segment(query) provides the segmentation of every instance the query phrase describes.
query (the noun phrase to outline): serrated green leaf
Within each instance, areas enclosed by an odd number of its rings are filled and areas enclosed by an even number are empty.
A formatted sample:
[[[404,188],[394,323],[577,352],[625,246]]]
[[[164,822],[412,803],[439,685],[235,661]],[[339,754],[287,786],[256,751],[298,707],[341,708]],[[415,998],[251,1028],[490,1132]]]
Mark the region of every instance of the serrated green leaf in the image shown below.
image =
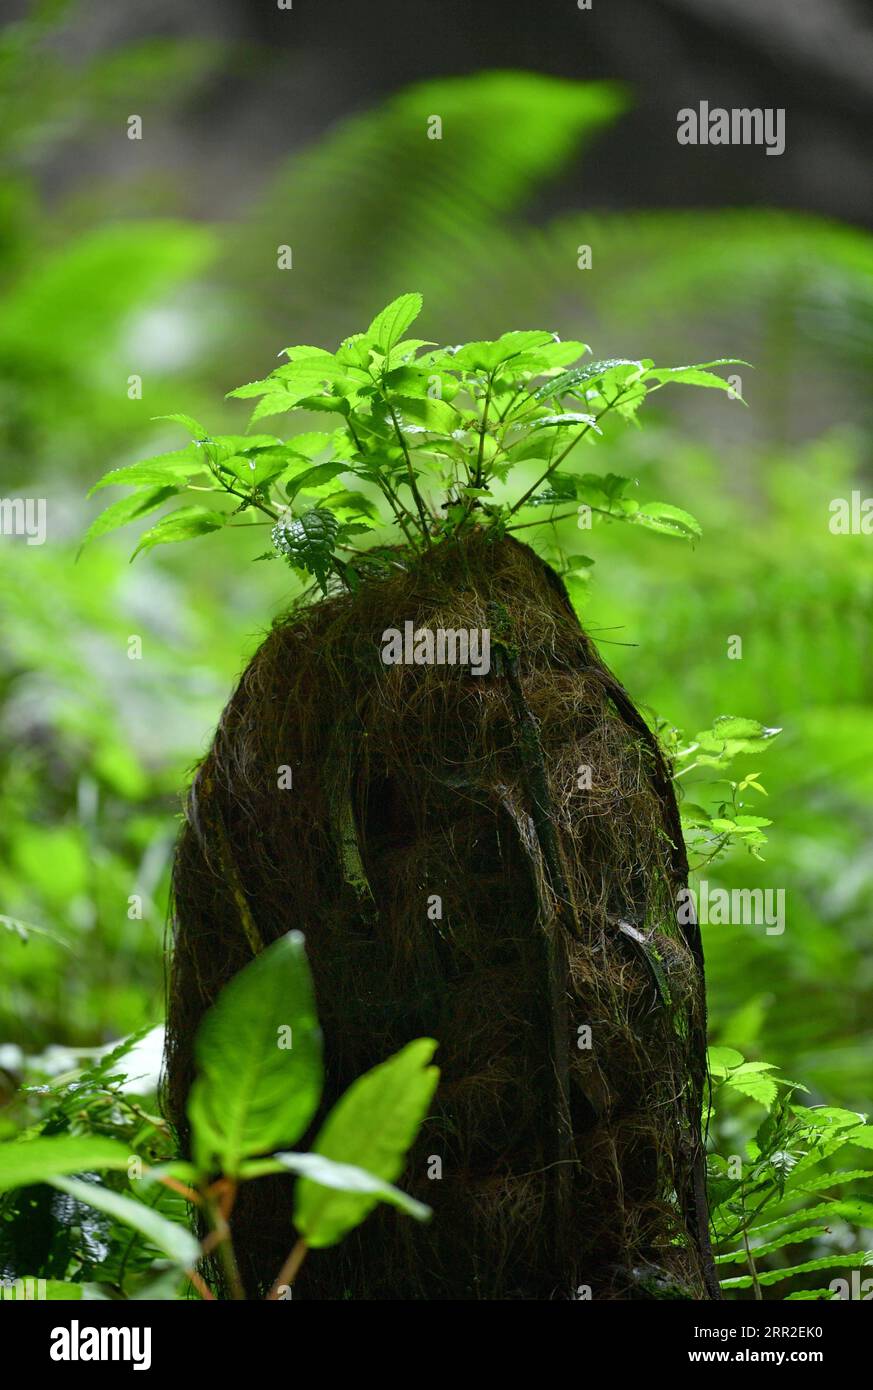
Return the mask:
[[[170,514],[144,533],[130,559],[143,552],[161,544],[174,543],[201,536],[224,526],[228,519],[228,514],[197,506],[181,507]]]
[[[287,480],[284,485],[287,498],[291,501],[300,492],[304,490],[311,490],[329,482],[349,469],[349,464],[343,461],[318,464],[306,469]]]
[[[698,521],[689,513],[670,504],[657,502],[643,504],[633,517],[634,524],[665,534],[687,539],[698,539],[702,534],[702,529]]]
[[[818,1238],[828,1230],[827,1225],[819,1224],[801,1228],[784,1234],[769,1241],[758,1244],[750,1243],[752,1255],[756,1260],[783,1248]],[[715,1264],[720,1265],[745,1261],[748,1254],[743,1246],[738,1249],[715,1257]]]
[[[660,368],[652,366],[644,374],[644,379],[654,379],[661,383],[688,384],[734,392],[737,399],[743,399],[731,383],[708,369],[717,366],[750,366],[750,364],[736,359],[717,359],[713,362],[673,368]]]
[[[154,417],[157,420],[165,420],[169,422],[178,424],[188,431],[194,440],[201,440],[208,437],[208,431],[196,420],[187,414],[176,413]]]
[[[418,293],[409,293],[400,296],[387,305],[371,322],[365,336],[378,347],[383,354],[388,354],[393,346],[400,341],[405,333],[421,312],[422,304],[422,296]]]
[[[182,484],[208,469],[208,460],[202,451],[191,445],[183,449],[163,454],[129,465],[111,470],[100,478],[90,489],[88,496],[107,486],[122,485],[134,487],[169,485],[175,481]]]
[[[101,512],[88,529],[79,548],[79,554],[92,541],[140,518],[150,513],[179,492],[181,488],[171,485],[160,485],[143,488],[112,503]]]
[[[769,1286],[795,1276],[827,1268],[841,1268],[849,1269],[866,1267],[870,1263],[873,1252],[864,1252],[857,1254],[844,1254],[830,1255],[790,1267],[777,1270],[757,1273],[757,1283],[763,1286]],[[722,1289],[735,1289],[752,1287],[754,1281],[750,1275],[720,1281]]]
[[[643,364],[640,360],[613,358],[596,361],[585,366],[568,371],[554,378],[533,392],[534,399],[542,400],[569,394],[578,394],[581,387],[587,389],[608,376],[613,380],[625,379],[643,370]]]
[[[401,429],[407,421],[411,421],[428,431],[443,434],[448,434],[459,425],[460,417],[456,409],[447,402],[433,397],[418,398],[398,396],[393,398],[394,411],[400,416]]]

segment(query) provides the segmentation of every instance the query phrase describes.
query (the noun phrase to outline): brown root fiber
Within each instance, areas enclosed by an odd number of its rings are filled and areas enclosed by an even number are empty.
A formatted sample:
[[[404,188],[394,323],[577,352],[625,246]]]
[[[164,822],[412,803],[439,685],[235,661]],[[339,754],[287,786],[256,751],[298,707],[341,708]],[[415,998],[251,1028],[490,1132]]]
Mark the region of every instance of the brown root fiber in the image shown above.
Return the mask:
[[[698,929],[677,923],[677,896],[688,870],[669,772],[653,736],[582,630],[557,577],[527,546],[478,534],[436,546],[407,570],[292,614],[274,627],[244,674],[193,784],[175,866],[165,1107],[183,1142],[194,1033],[205,1009],[254,950],[293,928],[304,931],[325,1039],[325,1110],[355,1078],[418,1035],[437,1038],[442,1080],[401,1184],[435,1209],[426,1226],[381,1207],[342,1245],[309,1254],[294,1297],[388,1299],[571,1299],[586,1285],[594,1298],[718,1297],[707,1238],[700,1112],[705,1076],[705,1005]],[[268,1178],[242,1187],[232,1221],[239,1262],[249,1297],[269,1287],[293,1242],[290,1178]],[[477,676],[467,666],[382,664],[382,633],[409,620],[418,628],[490,630],[491,671]],[[292,768],[293,789],[277,788],[281,767]]]

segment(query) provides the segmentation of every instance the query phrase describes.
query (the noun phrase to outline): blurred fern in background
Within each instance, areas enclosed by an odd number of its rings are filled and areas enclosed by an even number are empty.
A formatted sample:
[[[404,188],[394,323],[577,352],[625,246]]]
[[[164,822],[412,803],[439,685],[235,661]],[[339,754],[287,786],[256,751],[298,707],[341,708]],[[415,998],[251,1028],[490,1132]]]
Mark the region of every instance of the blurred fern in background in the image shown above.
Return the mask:
[[[526,73],[492,73],[417,86],[333,129],[278,170],[260,200],[210,227],[187,219],[183,169],[160,189],[129,172],[122,190],[76,184],[50,199],[40,183],[41,160],[60,157],[71,130],[126,121],[131,73],[144,100],[161,102],[171,67],[178,92],[201,80],[214,54],[194,63],[182,46],[124,53],[80,73],[71,93],[62,57],[45,62],[42,31],[53,32],[53,6],[40,21],[5,31],[0,66],[18,77],[5,91],[3,128],[12,171],[2,191],[0,374],[4,494],[47,497],[50,540],[40,549],[4,537],[0,546],[2,786],[0,906],[6,992],[0,1005],[4,1088],[76,1066],[82,1052],[159,1021],[167,872],[184,769],[201,754],[231,684],[270,619],[297,591],[284,566],[249,566],[234,536],[149,555],[129,569],[127,538],[74,556],[86,516],[80,497],[96,474],[177,442],[154,417],[271,371],[277,341],[331,345],[413,284],[424,292],[430,330],[444,341],[497,334],[510,322],[656,360],[699,361],[731,354],[756,364],[742,371],[745,400],[661,399],[646,431],[608,440],[605,465],[654,495],[676,496],[704,525],[695,549],[604,524],[585,537],[593,565],[571,585],[585,623],[630,691],[688,739],[726,712],[783,728],[761,769],[740,759],[731,777],[761,772],[771,821],[763,863],[735,849],[705,871],[712,884],[787,889],[785,935],[739,926],[705,928],[712,1039],[807,1085],[806,1103],[864,1112],[873,1071],[873,663],[869,639],[873,609],[869,538],[828,532],[830,499],[871,492],[869,389],[873,355],[873,237],[817,218],[768,211],[613,213],[585,206],[584,162],[598,159],[598,136],[633,99],[612,84],[575,84]],[[829,1197],[846,1204],[791,1255],[795,1264],[869,1246],[869,1210],[836,1180]],[[733,1086],[720,1102],[712,1132],[714,1154],[745,1153],[775,1102]],[[705,768],[680,780],[689,802],[720,797]],[[277,270],[277,247],[293,247],[293,271]],[[743,636],[743,660],[727,659],[730,636]],[[237,404],[213,425],[242,428]],[[815,1272],[774,1292],[820,1286]],[[142,637],[143,660],[128,659],[129,636]],[[442,140],[426,136],[430,115],[442,116]],[[142,400],[128,397],[130,376],[142,376]],[[578,269],[579,247],[591,247],[591,270]],[[762,1257],[765,1268],[779,1268],[781,1247]],[[556,555],[570,535],[554,529]]]

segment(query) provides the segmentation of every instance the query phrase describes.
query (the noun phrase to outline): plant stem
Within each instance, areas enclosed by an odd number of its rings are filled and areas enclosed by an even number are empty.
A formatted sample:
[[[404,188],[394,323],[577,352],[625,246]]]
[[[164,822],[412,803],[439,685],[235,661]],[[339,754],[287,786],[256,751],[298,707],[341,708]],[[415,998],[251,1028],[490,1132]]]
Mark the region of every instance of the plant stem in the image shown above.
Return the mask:
[[[588,423],[577,433],[567,446],[549,466],[546,470],[510,509],[509,515],[513,515],[526,503],[528,499],[551,475],[560,465],[576,445],[600,420],[603,416],[617,404],[624,392],[623,387],[613,400],[609,403]]]
[[[231,1209],[236,1190],[235,1184],[231,1184],[229,1190],[217,1201],[213,1200],[209,1202],[207,1209],[219,1257],[232,1299],[236,1301],[245,1301],[245,1295],[233,1247],[230,1229],[227,1218]]]
[[[283,1265],[268,1295],[268,1300],[278,1300],[279,1290],[284,1286],[292,1286],[309,1249],[307,1242],[301,1237],[297,1241]]]
[[[747,1231],[745,1229],[742,1236],[744,1248],[746,1252],[747,1262],[753,1285],[755,1299],[758,1301],[763,1301],[763,1296],[760,1283],[759,1283],[757,1270],[748,1239]]]
[[[256,507],[275,521],[278,519],[279,513],[269,506],[256,499],[238,491],[225,482],[223,478],[217,476],[217,479],[225,491],[243,501],[248,505]]]
[[[202,1277],[195,1270],[185,1270],[186,1276],[194,1287],[205,1301],[215,1301],[215,1296],[206,1284]]]
[[[553,516],[517,524],[505,529],[512,531],[538,525],[555,523],[578,515],[578,510],[564,512],[557,516]],[[589,511],[617,520],[622,519],[620,515],[605,509],[588,504],[583,504],[589,507]]]
[[[487,428],[487,420],[493,387],[494,373],[489,374],[479,434],[479,444],[476,469],[474,476],[474,487],[482,487],[482,470],[484,451],[484,446]]]
[[[414,471],[408,447],[402,433],[393,405],[387,397],[383,396],[389,411],[400,446],[406,463],[409,480],[409,484],[419,515],[422,532],[426,545],[430,547],[429,525],[426,510],[417,485]]]

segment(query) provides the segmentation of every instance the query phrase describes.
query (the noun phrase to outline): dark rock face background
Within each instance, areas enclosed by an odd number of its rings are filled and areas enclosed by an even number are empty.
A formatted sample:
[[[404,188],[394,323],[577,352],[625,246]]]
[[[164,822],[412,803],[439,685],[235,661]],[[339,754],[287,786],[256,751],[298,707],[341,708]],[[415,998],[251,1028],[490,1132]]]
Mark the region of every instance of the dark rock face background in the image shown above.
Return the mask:
[[[150,0],[149,5],[92,0],[69,12],[62,51],[76,61],[144,38],[183,38],[226,49],[211,74],[182,106],[153,112],[164,131],[143,154],[156,171],[185,169],[190,211],[208,216],[235,210],[257,191],[277,162],[321,133],[339,118],[367,108],[403,86],[431,77],[513,67],[574,79],[613,78],[628,82],[634,93],[632,112],[603,141],[585,171],[585,205],[594,208],[766,205],[802,209],[873,226],[873,182],[867,177],[873,98],[873,16],[860,0],[594,0],[590,10],[580,10],[574,0],[506,4],[503,0],[374,0],[364,5],[342,0],[299,0],[284,11],[272,0]],[[788,109],[788,147],[782,157],[763,159],[759,150],[739,147],[676,153],[676,111],[701,99],[723,106],[782,106]],[[61,190],[89,174],[127,173],[126,149],[97,137],[74,153],[46,163],[45,180]],[[544,200],[551,211],[578,204],[578,182],[570,176]]]

